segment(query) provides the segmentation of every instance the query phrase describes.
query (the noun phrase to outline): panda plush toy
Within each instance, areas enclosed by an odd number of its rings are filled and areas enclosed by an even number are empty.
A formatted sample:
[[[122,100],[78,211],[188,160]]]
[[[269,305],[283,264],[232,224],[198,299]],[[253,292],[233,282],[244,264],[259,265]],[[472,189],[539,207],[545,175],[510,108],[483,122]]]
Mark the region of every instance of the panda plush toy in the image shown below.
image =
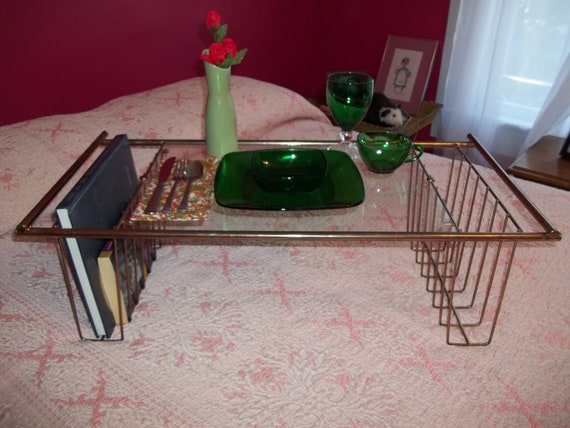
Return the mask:
[[[371,104],[364,119],[364,121],[368,123],[385,127],[390,127],[401,128],[409,120],[410,116],[397,105],[393,103],[382,93],[374,93]]]

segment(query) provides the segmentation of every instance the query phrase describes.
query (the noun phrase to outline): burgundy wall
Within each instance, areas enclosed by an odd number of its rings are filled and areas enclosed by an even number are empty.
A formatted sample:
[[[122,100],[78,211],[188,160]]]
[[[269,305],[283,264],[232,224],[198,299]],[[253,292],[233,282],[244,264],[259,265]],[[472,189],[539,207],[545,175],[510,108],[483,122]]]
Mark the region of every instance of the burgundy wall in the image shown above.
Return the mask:
[[[203,74],[202,65],[198,59],[201,50],[211,42],[203,24],[204,15],[208,9],[217,9],[229,26],[229,35],[242,47],[247,47],[249,51],[243,63],[233,69],[233,73],[269,81],[292,89],[308,97],[322,98],[326,71],[346,69],[362,70],[376,76],[387,37],[391,34],[440,40],[440,45],[425,99],[434,99],[445,30],[449,0],[409,0],[405,1],[369,0],[135,0],[25,0],[4,2],[0,15],[0,55],[2,62],[0,73],[0,125],[51,114],[69,113],[91,109],[112,98]]]

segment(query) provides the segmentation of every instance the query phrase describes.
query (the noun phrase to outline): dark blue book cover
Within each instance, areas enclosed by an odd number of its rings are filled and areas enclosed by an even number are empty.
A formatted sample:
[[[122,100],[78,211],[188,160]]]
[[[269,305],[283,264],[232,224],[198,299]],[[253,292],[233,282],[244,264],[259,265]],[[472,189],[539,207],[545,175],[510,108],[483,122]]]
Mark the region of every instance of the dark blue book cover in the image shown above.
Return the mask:
[[[56,208],[56,214],[61,228],[113,228],[118,222],[122,212],[136,191],[138,184],[138,179],[127,135],[117,135],[107,146]],[[101,287],[97,260],[106,240],[86,238],[65,238],[70,262],[84,306],[96,338],[111,338],[115,325],[113,314],[107,304]]]

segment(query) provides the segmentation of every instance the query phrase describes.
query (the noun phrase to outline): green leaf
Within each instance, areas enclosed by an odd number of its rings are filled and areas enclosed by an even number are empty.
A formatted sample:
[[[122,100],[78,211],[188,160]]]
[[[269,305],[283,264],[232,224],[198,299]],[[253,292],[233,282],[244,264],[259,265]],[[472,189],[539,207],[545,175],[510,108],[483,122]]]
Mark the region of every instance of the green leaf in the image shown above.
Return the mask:
[[[215,42],[220,44],[222,40],[223,40],[227,33],[227,28],[228,28],[227,24],[223,24],[216,30],[211,32]]]
[[[219,66],[221,68],[229,68],[232,64],[232,59],[231,55],[228,54],[224,60]]]
[[[236,65],[240,63],[244,58],[247,52],[247,48],[245,48],[243,49],[238,51],[236,56],[234,58],[233,56],[232,65]]]

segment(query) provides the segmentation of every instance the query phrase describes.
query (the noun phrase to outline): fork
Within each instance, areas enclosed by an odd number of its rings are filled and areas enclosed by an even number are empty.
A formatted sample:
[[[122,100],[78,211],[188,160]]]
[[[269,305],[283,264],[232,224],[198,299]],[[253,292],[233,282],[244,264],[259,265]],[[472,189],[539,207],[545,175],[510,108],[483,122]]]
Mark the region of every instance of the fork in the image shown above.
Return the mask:
[[[161,212],[166,213],[170,213],[172,210],[172,206],[175,195],[180,181],[184,180],[184,170],[189,160],[182,159],[184,160],[177,161],[173,168],[173,174],[174,182],[168,197],[161,211]]]
[[[192,184],[194,180],[200,179],[203,175],[203,166],[201,162],[196,160],[190,162],[186,162],[183,169],[183,177],[187,182],[186,186],[182,200],[180,204],[179,211],[185,213],[189,211],[188,202]]]

